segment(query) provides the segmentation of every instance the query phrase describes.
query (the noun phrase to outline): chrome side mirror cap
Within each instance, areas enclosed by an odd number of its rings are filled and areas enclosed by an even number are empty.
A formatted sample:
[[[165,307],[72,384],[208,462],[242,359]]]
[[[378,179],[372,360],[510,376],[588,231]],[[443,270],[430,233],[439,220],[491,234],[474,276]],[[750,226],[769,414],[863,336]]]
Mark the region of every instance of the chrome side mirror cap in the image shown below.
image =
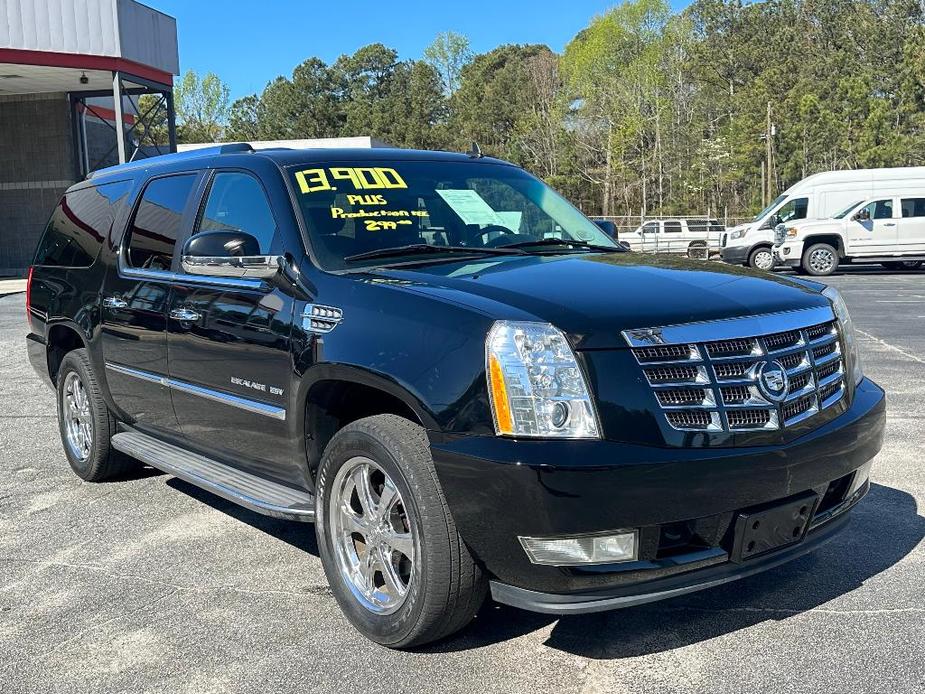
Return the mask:
[[[271,279],[279,273],[282,264],[280,256],[205,256],[183,255],[181,259],[181,265],[184,272],[188,274],[216,277],[266,279]]]

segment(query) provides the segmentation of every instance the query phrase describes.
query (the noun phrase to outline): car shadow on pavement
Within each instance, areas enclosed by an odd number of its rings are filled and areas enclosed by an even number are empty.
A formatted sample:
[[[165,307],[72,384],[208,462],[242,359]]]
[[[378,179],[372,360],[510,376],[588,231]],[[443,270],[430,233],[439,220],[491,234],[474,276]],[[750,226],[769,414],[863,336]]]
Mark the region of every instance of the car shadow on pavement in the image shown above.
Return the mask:
[[[257,513],[209,492],[178,478],[172,478],[167,481],[168,486],[189,496],[200,502],[289,544],[314,556],[319,556],[313,524],[270,517]]]
[[[723,586],[661,602],[604,613],[559,617],[525,612],[487,601],[472,625],[458,635],[421,650],[432,652],[449,652],[474,648],[514,638],[554,624],[545,645],[566,652],[594,659],[620,659],[671,650],[704,641],[772,619],[780,621],[818,607],[861,587],[864,582],[899,562],[925,538],[925,517],[919,515],[914,497],[899,489],[873,484],[867,498],[852,511],[853,517],[846,530],[815,552],[777,568]]]

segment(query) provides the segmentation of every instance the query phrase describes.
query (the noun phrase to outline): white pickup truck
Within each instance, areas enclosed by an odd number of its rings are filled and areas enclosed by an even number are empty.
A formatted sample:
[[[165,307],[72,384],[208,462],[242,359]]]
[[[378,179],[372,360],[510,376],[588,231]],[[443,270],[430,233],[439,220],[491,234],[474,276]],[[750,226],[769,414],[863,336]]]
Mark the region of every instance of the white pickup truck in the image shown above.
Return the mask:
[[[823,276],[832,274],[842,263],[859,262],[879,263],[890,269],[914,269],[920,267],[925,258],[925,186],[919,192],[902,195],[882,195],[857,201],[830,219],[779,224],[775,229],[774,255],[777,261],[810,275]]]
[[[925,188],[925,167],[905,167],[897,168],[829,171],[809,176],[789,188],[751,221],[731,228],[722,236],[722,258],[728,263],[749,265],[758,269],[769,270],[774,266],[773,245],[775,241],[774,230],[778,224],[801,225],[812,220],[827,220],[850,204],[881,196],[897,195],[906,196]]]

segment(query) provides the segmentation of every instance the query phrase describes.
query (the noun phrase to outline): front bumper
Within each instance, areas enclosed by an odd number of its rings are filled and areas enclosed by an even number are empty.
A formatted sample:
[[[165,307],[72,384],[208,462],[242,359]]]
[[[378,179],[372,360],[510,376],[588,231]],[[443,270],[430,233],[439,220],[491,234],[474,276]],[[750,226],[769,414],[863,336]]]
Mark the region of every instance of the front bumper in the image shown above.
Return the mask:
[[[812,529],[800,543],[732,565],[730,532],[737,512],[807,492],[825,493],[837,479],[845,482],[845,502],[866,486],[870,462],[882,445],[885,422],[884,391],[867,379],[857,387],[850,408],[842,415],[789,444],[740,448],[659,448],[604,441],[533,441],[471,436],[452,437],[431,433],[431,446],[438,475],[460,535],[494,579],[491,588],[497,600],[532,609],[569,612],[611,608],[669,597],[742,577],[794,557],[827,539],[844,521],[829,514],[825,526],[817,512]],[[532,565],[519,543],[518,536],[544,537],[574,535],[639,527],[639,560],[619,564],[561,567]],[[663,552],[665,532],[693,530],[698,541],[690,546]]]
[[[721,249],[721,257],[723,261],[730,264],[743,265],[747,263],[750,248],[746,246],[727,246]]]
[[[801,242],[786,242],[782,244],[774,246],[773,250],[775,258],[778,264],[785,265],[792,267],[796,267],[800,265],[802,258],[804,244]]]

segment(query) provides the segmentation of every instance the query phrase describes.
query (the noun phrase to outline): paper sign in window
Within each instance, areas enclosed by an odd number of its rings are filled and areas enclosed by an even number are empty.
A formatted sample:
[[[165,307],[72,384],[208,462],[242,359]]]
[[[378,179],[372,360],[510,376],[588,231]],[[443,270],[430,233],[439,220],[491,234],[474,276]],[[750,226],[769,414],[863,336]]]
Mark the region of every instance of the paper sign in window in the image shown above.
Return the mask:
[[[489,225],[499,225],[504,226],[502,219],[476,191],[467,189],[463,190],[445,189],[435,191],[460,218],[464,224],[484,226]]]

